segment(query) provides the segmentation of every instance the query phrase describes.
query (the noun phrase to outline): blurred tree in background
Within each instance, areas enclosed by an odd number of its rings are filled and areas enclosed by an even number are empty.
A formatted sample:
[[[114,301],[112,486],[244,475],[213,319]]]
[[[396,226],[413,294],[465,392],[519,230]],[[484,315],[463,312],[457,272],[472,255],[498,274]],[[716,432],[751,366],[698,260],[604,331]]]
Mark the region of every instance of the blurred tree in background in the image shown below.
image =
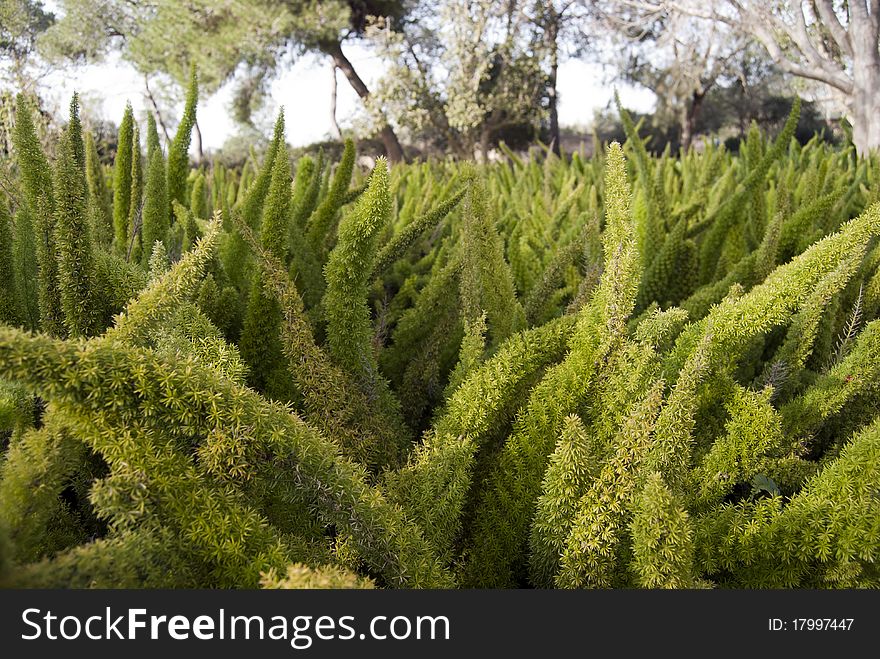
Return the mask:
[[[404,159],[403,141],[410,155],[445,154],[486,159],[500,142],[520,151],[539,141],[561,152],[558,81],[560,64],[570,57],[604,65],[606,84],[618,83],[651,90],[657,101],[643,128],[653,149],[685,147],[711,133],[735,146],[753,120],[771,130],[780,124],[793,100],[792,80],[800,80],[797,90],[819,101],[814,90],[833,81],[853,90],[867,60],[853,40],[870,32],[856,25],[865,0],[845,6],[828,1],[772,12],[748,3],[716,2],[707,4],[658,0],[383,0],[190,1],[62,0],[50,4],[32,0],[0,0],[0,85],[15,90],[35,89],[41,65],[80,64],[121,57],[143,76],[144,95],[167,142],[175,129],[173,117],[191,65],[197,65],[202,91],[208,96],[227,84],[232,87],[232,110],[240,132],[227,142],[226,164],[241,164],[250,154],[240,146],[266,143],[254,122],[255,111],[266,102],[271,83],[309,52],[330,63],[333,74],[330,139],[339,142],[343,134],[336,117],[336,77],[341,71],[363,105],[352,129],[362,140],[375,136],[392,161]],[[809,30],[780,54],[761,32],[742,27],[767,14],[768,25],[796,27],[799,15]],[[799,130],[807,137],[816,129],[830,138],[832,110],[818,103],[806,107]],[[349,51],[357,43],[381,63],[382,76],[374,83]],[[601,136],[621,135],[617,128],[600,116],[595,130]],[[866,142],[865,121],[855,121],[854,140]],[[824,76],[808,84],[796,76],[814,69]],[[589,141],[588,134],[567,129],[566,140]],[[878,18],[869,11],[861,23],[874,30]],[[201,157],[201,130],[196,122],[194,136],[196,152]],[[8,99],[0,104],[0,132],[2,127]],[[810,54],[812,69],[796,66]],[[733,19],[740,15],[750,20],[740,25]]]
[[[42,42],[45,52],[54,58],[93,61],[116,49],[143,74],[165,73],[181,86],[185,86],[190,65],[196,65],[200,73],[200,82],[210,95],[227,81],[234,81],[236,91],[233,106],[235,119],[248,124],[253,109],[260,103],[270,81],[293,62],[295,57],[309,51],[327,54],[343,73],[360,98],[367,101],[370,91],[343,51],[344,42],[363,36],[369,17],[380,17],[393,23],[405,21],[410,3],[402,0],[294,1],[215,2],[204,0],[181,3],[173,0],[133,3],[122,0],[62,0],[63,16],[48,30]],[[388,155],[393,160],[402,160],[403,152],[394,130],[387,122],[378,128]]]
[[[37,37],[53,23],[54,17],[43,8],[42,3],[31,0],[0,0],[0,81],[4,80],[10,83],[20,91],[33,92],[34,72],[32,68],[36,46]]]
[[[629,0],[647,11],[701,19],[704,25],[720,26],[762,46],[766,55],[775,65],[836,105],[852,124],[852,142],[861,154],[880,147],[880,122],[875,121],[880,109],[880,8],[876,0],[804,0],[768,3],[750,0]]]

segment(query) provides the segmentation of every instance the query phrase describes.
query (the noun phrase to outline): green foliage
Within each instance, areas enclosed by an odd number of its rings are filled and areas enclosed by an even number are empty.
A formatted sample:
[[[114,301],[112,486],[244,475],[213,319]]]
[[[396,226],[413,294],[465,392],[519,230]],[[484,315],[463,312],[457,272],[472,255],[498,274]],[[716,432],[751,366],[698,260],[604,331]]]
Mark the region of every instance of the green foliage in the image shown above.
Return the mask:
[[[490,344],[494,346],[525,326],[525,318],[521,304],[516,297],[511,270],[504,258],[502,240],[495,230],[488,211],[485,189],[477,174],[470,174],[468,190],[464,200],[461,245],[462,253],[462,270],[461,289],[463,316],[466,322],[473,323],[485,312]]]
[[[63,315],[58,288],[58,272],[54,222],[55,216],[55,205],[51,170],[36,133],[30,108],[23,94],[17,96],[16,121],[13,140],[21,175],[21,180],[28,206],[27,217],[33,219],[36,248],[35,252],[38,269],[38,296],[41,326],[44,331],[57,335],[64,335]]]
[[[579,500],[588,485],[596,476],[599,458],[583,423],[577,415],[570,415],[565,421],[559,442],[550,458],[542,486],[542,495],[538,498],[535,518],[532,525],[530,539],[531,565],[530,579],[535,585],[552,588],[553,578],[558,570],[559,558],[563,551],[575,517]]]
[[[589,587],[610,587],[616,584],[617,555],[624,539],[623,532],[631,503],[641,479],[642,466],[648,454],[651,438],[662,398],[663,382],[659,381],[624,421],[612,444],[613,452],[604,462],[601,469],[584,494],[578,499],[565,545],[560,557],[560,567],[555,579],[555,586],[566,588]]]
[[[544,368],[558,360],[564,352],[574,328],[570,319],[562,318],[535,329],[515,335],[502,345],[495,355],[474,371],[449,398],[446,408],[403,469],[388,476],[388,487],[393,497],[404,505],[420,522],[432,544],[440,551],[447,551],[461,531],[461,517],[472,482],[478,449],[486,449],[500,427],[505,428],[512,419],[525,393]]]
[[[220,230],[218,218],[208,225],[205,235],[196,248],[188,252],[163,276],[150,282],[149,286],[115,318],[114,326],[104,335],[109,339],[135,344],[148,344],[161,327],[163,322],[170,318],[178,305],[192,297],[197,290],[206,268],[212,258]]]
[[[183,304],[167,323],[167,332],[156,340],[156,348],[158,352],[171,357],[181,354],[188,355],[194,358],[200,363],[213,368],[225,377],[239,384],[245,384],[248,369],[236,346],[227,344],[220,332],[203,313],[189,304]]]
[[[195,84],[166,164],[155,121],[147,120],[143,189],[138,139],[130,108],[122,120],[111,201],[93,139],[79,126],[76,97],[65,130],[41,143],[26,103],[20,99],[0,218],[0,582],[18,587],[646,587],[878,587],[878,448],[880,440],[880,212],[876,163],[816,141],[802,146],[788,139],[795,112],[775,142],[753,129],[738,156],[718,147],[651,157],[630,118],[623,116],[627,145],[612,144],[594,157],[517,157],[480,166],[448,160],[359,170],[350,141],[333,172],[321,153],[297,159],[293,177],[280,116],[268,150],[254,149],[242,169],[215,162],[191,171],[186,154],[195,110]]]
[[[356,154],[354,143],[351,139],[346,140],[342,157],[335,171],[329,188],[323,199],[309,219],[307,229],[307,239],[313,252],[320,255],[327,250],[331,242],[330,232],[333,227],[335,217],[343,203],[351,178]]]
[[[379,276],[387,271],[394,262],[403,257],[407,250],[424,232],[437,226],[459,203],[467,193],[467,188],[461,188],[457,192],[427,213],[418,218],[409,224],[398,234],[382,247],[376,259],[376,263],[373,270],[373,276]]]
[[[197,218],[205,218],[209,215],[207,202],[206,189],[206,181],[204,173],[200,171],[193,182],[189,207],[192,214]]]
[[[259,172],[253,181],[250,182],[249,169],[243,170],[236,205],[247,226],[254,230],[258,230],[262,214],[262,208],[270,185],[275,159],[280,150],[284,150],[283,115],[278,115],[273,136]],[[240,291],[246,292],[252,282],[251,273],[251,265],[248,251],[243,238],[235,228],[231,226],[231,231],[221,248],[221,256],[224,268],[233,285]],[[249,165],[249,160],[245,167]]]
[[[167,248],[165,244],[169,227],[169,203],[167,195],[165,161],[160,149],[154,148],[149,158],[142,215],[141,240],[143,247],[143,259],[146,265],[151,257],[155,243],[160,242]]]
[[[114,247],[117,255],[126,256],[129,242],[129,221],[131,213],[132,175],[134,141],[134,118],[131,106],[127,105],[124,115],[119,127],[116,156],[114,162],[113,207]]]
[[[109,188],[106,183],[103,167],[99,159],[95,139],[91,132],[87,132],[85,136],[85,166],[88,189],[88,211],[94,237],[97,243],[108,248],[112,243],[114,234],[113,221],[112,200]]]
[[[368,188],[359,201],[355,210],[340,222],[338,242],[330,254],[326,266],[327,289],[323,301],[327,322],[328,351],[337,364],[351,374],[359,387],[368,397],[378,399],[379,408],[398,432],[402,442],[408,434],[400,414],[399,404],[391,393],[387,380],[380,373],[373,343],[373,331],[367,299],[368,295],[368,278],[373,269],[378,250],[378,238],[390,220],[391,205],[387,164],[384,159],[379,159],[371,175]]]
[[[170,266],[167,249],[162,241],[154,241],[153,248],[148,264],[149,268],[149,279],[154,280],[161,276]],[[214,282],[212,277],[209,282]],[[209,281],[206,279],[206,283]]]
[[[248,227],[241,220],[239,229],[251,245],[258,259],[260,267],[260,280],[268,296],[279,305],[283,316],[280,328],[281,343],[289,372],[302,396],[306,419],[338,443],[343,453],[376,470],[390,462],[396,462],[398,449],[394,432],[380,415],[375,414],[370,402],[349,375],[332,361],[324,349],[317,344],[306,314],[302,297],[287,276],[281,264],[264,246],[259,244]]]
[[[772,166],[788,147],[797,125],[800,109],[800,100],[797,99],[783,128],[773,145],[759,160],[756,156],[746,176],[737,189],[736,193],[725,199],[719,206],[715,213],[707,235],[701,246],[700,280],[706,283],[717,271],[722,247],[731,230],[736,218],[736,212],[751,201],[754,204],[760,192],[760,187]],[[742,229],[748,228],[754,236],[758,231],[763,231],[763,227],[754,227],[755,219],[750,222],[746,217]]]
[[[24,315],[20,305],[22,301],[14,265],[14,248],[13,243],[12,220],[5,203],[0,199],[0,322],[12,325],[19,325],[24,319]]]
[[[261,274],[257,272],[250,292],[240,344],[243,357],[250,366],[250,385],[274,399],[287,400],[294,396],[291,379],[283,357],[279,331],[281,320],[281,312],[278,302],[265,291],[261,284]],[[260,236],[262,248],[274,258],[282,262],[286,259],[287,245],[286,234],[290,211],[291,193],[290,165],[287,157],[280,153],[274,158],[270,185],[264,206]],[[283,115],[280,115],[275,128],[283,144]]]
[[[58,287],[66,330],[71,337],[88,336],[99,332],[101,328],[100,306],[96,303],[95,268],[90,228],[87,217],[86,187],[84,162],[77,159],[77,153],[83,150],[81,136],[72,128],[76,125],[71,121],[60,142],[55,170],[54,192],[56,200],[56,213],[55,228],[58,259]],[[75,97],[71,109],[71,117],[76,117],[78,110]]]
[[[305,233],[307,221],[312,215],[317,205],[324,168],[324,152],[320,149],[317,162],[306,156],[301,159],[297,167],[293,204],[293,220],[292,225],[298,228],[300,232]]]
[[[544,378],[530,393],[529,400],[503,450],[483,495],[475,522],[473,558],[468,567],[467,582],[493,587],[511,584],[522,578],[525,566],[527,532],[549,455],[559,436],[565,417],[576,411],[594,384],[597,364],[602,364],[625,334],[627,316],[633,307],[638,286],[638,255],[629,207],[630,197],[622,151],[615,143],[609,147],[605,175],[605,183],[609,197],[606,208],[606,229],[603,241],[606,264],[600,283],[589,306],[578,312],[578,325],[565,360],[550,370]]]
[[[149,588],[195,587],[201,582],[188,562],[189,557],[179,538],[169,529],[153,531],[126,531],[109,538],[102,538],[76,546],[54,556],[16,570],[9,584],[16,587],[41,588],[109,588],[114,587]]]
[[[95,474],[88,474],[87,447],[68,430],[58,414],[50,410],[42,428],[27,430],[10,448],[0,471],[0,495],[4,502],[0,522],[6,529],[14,550],[15,560],[22,562],[31,562],[86,541],[98,524],[84,525],[84,511],[87,515],[87,488]],[[62,491],[67,490],[77,493],[75,497],[62,498]]]
[[[285,576],[279,576],[274,570],[261,576],[260,587],[267,589],[371,589],[376,587],[372,579],[361,577],[348,570],[332,565],[322,566],[314,568],[304,564],[300,563],[288,566]]]
[[[464,324],[464,336],[461,343],[459,354],[459,360],[454,370],[450,375],[447,387],[449,391],[454,391],[471,371],[475,369],[483,360],[486,349],[486,336],[487,328],[485,312],[476,319],[465,319]]]
[[[191,140],[191,134],[196,121],[196,108],[198,97],[198,80],[194,66],[190,73],[189,85],[187,90],[184,111],[174,137],[168,149],[167,176],[167,191],[169,203],[176,201],[187,206],[189,199],[186,199],[186,182],[189,165],[189,148]]]
[[[688,514],[676,500],[672,492],[664,484],[660,475],[654,472],[646,480],[645,485],[635,501],[633,517],[630,526],[633,549],[633,571],[637,585],[646,588],[693,588],[696,584],[694,576],[694,535]]]
[[[315,179],[316,173],[316,163],[309,155],[304,155],[297,162],[291,206],[291,226],[300,233],[304,232],[306,221],[313,211],[317,190],[314,190],[315,194],[313,199],[312,183]]]
[[[809,480],[797,495],[785,502],[778,496],[724,505],[695,520],[696,566],[710,576],[719,576],[721,586],[767,588],[774,587],[878,587],[876,560],[879,537],[876,524],[877,451],[880,446],[880,423],[874,422],[848,440],[840,456]],[[731,572],[730,568],[741,565],[748,568]]]
[[[782,447],[782,427],[779,415],[770,403],[772,389],[768,388],[760,392],[754,392],[735,385],[734,391],[727,405],[728,419],[723,433],[711,447],[696,470],[697,495],[703,505],[707,502],[720,503],[737,485],[750,482],[753,476],[758,475],[768,459]]]
[[[142,227],[142,209],[144,183],[142,155],[140,144],[140,134],[139,129],[136,125],[133,130],[132,145],[132,173],[131,177],[132,185],[129,216],[127,224],[128,228],[127,246],[125,252],[126,260],[137,263],[141,261],[142,255],[141,233]]]
[[[880,372],[880,321],[875,320],[868,324],[859,334],[857,341],[848,355],[831,369],[823,373],[804,391],[781,408],[787,434],[792,437],[807,438],[816,433],[828,419],[840,413],[848,404],[854,407],[850,410],[854,422],[870,420],[870,415],[876,410],[877,378]]]
[[[535,325],[546,311],[548,303],[557,288],[563,283],[567,270],[577,263],[579,257],[583,254],[587,235],[592,231],[592,226],[588,225],[583,235],[577,238],[558,250],[543,272],[540,280],[533,286],[524,303],[524,312],[530,325]]]
[[[12,254],[16,285],[19,297],[18,308],[22,315],[21,319],[24,327],[34,330],[40,327],[41,319],[39,300],[40,300],[40,281],[36,245],[37,234],[34,227],[29,206],[25,204],[20,206],[14,218]]]
[[[90,443],[126,481],[148,477],[158,499],[155,513],[176,527],[217,584],[242,585],[255,582],[256,570],[277,567],[289,559],[282,540],[234,490],[224,490],[205,477],[204,468],[175,445],[193,432],[207,436],[250,428],[230,446],[219,444],[206,450],[219,451],[226,469],[238,463],[246,469],[247,462],[264,450],[289,475],[280,485],[304,490],[331,523],[355,537],[360,555],[391,584],[415,586],[453,585],[429,551],[416,528],[363,482],[362,470],[339,458],[334,447],[282,407],[263,401],[257,394],[222,379],[215,372],[188,362],[187,373],[177,371],[175,364],[143,349],[129,348],[116,341],[96,341],[85,350],[45,337],[31,337],[17,330],[0,330],[0,376],[12,377],[58,401],[62,407],[79,406],[82,411],[71,419]],[[111,526],[126,527],[131,512],[126,497],[138,496],[137,488],[101,502]],[[183,402],[202,391],[216,391],[226,402],[214,409],[208,401],[195,416]],[[369,531],[376,523],[386,531],[381,537]],[[168,427],[162,417],[174,416],[176,425]],[[205,535],[205,527],[225,530]],[[99,381],[108,374],[105,393]],[[242,544],[228,542],[235,537],[244,539]],[[242,455],[231,451],[236,447],[246,452]]]
[[[153,113],[148,113],[147,118],[147,131],[146,144],[147,150],[146,155],[146,159],[148,163],[152,160],[153,153],[157,151],[162,151],[162,149],[157,127],[156,119]]]
[[[179,237],[180,251],[181,254],[186,252],[192,249],[196,242],[202,235],[202,231],[199,226],[192,211],[176,201],[172,203],[175,220],[175,224],[172,228],[175,246]]]

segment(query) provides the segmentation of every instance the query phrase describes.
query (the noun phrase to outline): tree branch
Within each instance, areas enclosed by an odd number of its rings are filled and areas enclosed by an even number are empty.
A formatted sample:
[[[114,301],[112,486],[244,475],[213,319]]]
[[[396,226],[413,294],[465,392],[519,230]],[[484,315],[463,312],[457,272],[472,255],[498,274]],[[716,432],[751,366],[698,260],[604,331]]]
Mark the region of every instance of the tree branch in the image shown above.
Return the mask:
[[[880,40],[880,0],[870,0],[869,4],[870,12],[870,19],[875,35],[875,41]]]
[[[144,82],[147,96],[153,108],[160,126],[165,136],[166,144],[170,144],[171,140],[169,133],[155,98],[149,86],[148,75],[144,74]]]
[[[204,160],[203,142],[202,135],[198,121],[198,119],[196,119],[193,124],[195,131],[197,151],[198,163],[201,164]]]
[[[797,1],[793,10],[795,17],[795,25],[790,28],[780,19],[763,8],[757,13],[756,18],[772,23],[777,30],[788,34],[803,55],[814,69],[823,71],[830,76],[836,76],[842,69],[838,66],[832,66],[833,62],[818,52],[807,29],[803,3]]]
[[[847,94],[852,94],[853,84],[841,69],[830,67],[831,62],[821,57],[809,39],[809,34],[805,40],[798,28],[787,25],[777,17],[764,10],[755,10],[739,0],[728,0],[728,4],[738,12],[739,22],[716,11],[706,13],[700,8],[695,8],[673,1],[662,3],[666,9],[695,17],[725,23],[743,33],[752,33],[761,43],[778,66],[792,75],[822,82]],[[774,31],[787,35],[793,42],[800,53],[808,62],[803,64],[793,61],[783,50]],[[796,10],[795,14],[800,16],[799,22],[804,22],[803,12]],[[655,3],[645,2],[646,6],[657,7]]]
[[[724,24],[743,35],[757,39],[765,48],[773,61],[783,70],[793,75],[824,83],[848,95],[852,93],[853,81],[839,64],[820,53],[809,31],[802,3],[798,1],[792,3],[794,21],[785,21],[761,5],[743,0],[726,0],[726,5],[733,11],[724,11],[717,5],[707,7],[707,3],[685,0],[619,0],[618,5],[643,13],[661,12],[673,16],[684,16],[711,21],[713,25]],[[837,20],[838,35],[844,42],[843,49],[853,45],[848,42],[849,34]],[[880,0],[859,0],[863,2],[880,2]],[[704,57],[706,66],[711,63]],[[698,53],[694,52],[693,57],[698,57]],[[876,39],[873,46],[876,51]]]
[[[836,13],[834,10],[832,0],[815,0],[817,9],[821,19],[830,31],[832,37],[838,46],[848,57],[853,58],[852,42],[846,29],[842,26]]]
[[[331,70],[332,80],[331,78],[330,113],[331,124],[334,136],[337,140],[342,140],[342,133],[337,118],[337,88],[338,84],[337,79],[337,67],[335,63],[331,63]]]
[[[365,83],[354,68],[351,61],[344,55],[340,40],[329,40],[319,43],[320,50],[331,57],[336,67],[341,70],[352,87],[361,99],[365,100],[370,96],[370,92]],[[389,160],[393,162],[400,162],[405,160],[403,149],[391,125],[387,121],[379,130]]]
[[[793,75],[825,83],[847,94],[851,93],[853,88],[852,81],[841,75],[830,75],[823,68],[801,66],[787,57],[770,31],[762,25],[756,24],[751,26],[754,31],[755,35],[764,46],[773,60],[784,70]]]
[[[321,50],[331,57],[335,65],[346,77],[352,87],[361,99],[367,98],[370,93],[366,85],[354,68],[350,61],[344,54],[339,41],[327,41],[320,45]]]

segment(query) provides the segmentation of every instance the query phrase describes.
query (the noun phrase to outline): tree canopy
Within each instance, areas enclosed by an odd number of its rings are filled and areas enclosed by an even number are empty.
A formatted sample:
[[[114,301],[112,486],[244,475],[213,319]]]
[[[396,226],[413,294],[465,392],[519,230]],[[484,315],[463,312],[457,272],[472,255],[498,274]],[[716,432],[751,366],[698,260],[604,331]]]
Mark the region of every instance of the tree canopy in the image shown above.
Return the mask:
[[[0,80],[6,76],[22,91],[27,85],[26,69],[36,48],[37,37],[53,23],[54,16],[43,8],[42,3],[31,0],[0,0]]]
[[[209,94],[230,80],[235,84],[235,118],[248,123],[253,108],[259,103],[270,81],[299,55],[309,51],[318,51],[332,57],[362,99],[367,98],[370,92],[342,50],[342,42],[363,35],[369,16],[380,16],[395,23],[404,21],[409,8],[408,1],[324,0],[231,2],[155,0],[150,2],[130,3],[123,0],[63,0],[61,17],[42,39],[43,50],[51,57],[86,61],[100,59],[113,49],[121,49],[122,56],[144,74],[164,72],[182,86],[186,86],[191,65],[198,68],[202,85]],[[390,126],[381,126],[380,133],[391,158],[401,159],[402,150]]]
[[[824,92],[836,98],[853,125],[853,142],[860,153],[880,148],[880,124],[876,120],[880,107],[880,4],[875,0],[801,0],[783,3],[767,3],[750,0],[698,0],[662,1],[646,0],[638,4],[651,5],[666,11],[694,16],[725,25],[760,42],[769,56],[781,69],[794,76],[818,85]]]

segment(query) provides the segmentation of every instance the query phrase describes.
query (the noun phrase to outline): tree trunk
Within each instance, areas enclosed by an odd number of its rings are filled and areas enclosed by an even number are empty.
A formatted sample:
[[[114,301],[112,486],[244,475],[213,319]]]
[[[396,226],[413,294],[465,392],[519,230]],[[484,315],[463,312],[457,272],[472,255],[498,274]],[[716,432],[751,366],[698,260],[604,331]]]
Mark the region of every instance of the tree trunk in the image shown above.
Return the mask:
[[[342,71],[353,88],[362,100],[367,99],[371,93],[343,52],[339,41],[327,41],[321,43],[320,48],[333,59],[335,66]],[[403,150],[398,139],[391,126],[387,123],[380,129],[380,134],[388,159],[392,162],[401,162],[405,160]]]
[[[161,128],[165,137],[166,144],[170,144],[172,141],[157,102],[150,88],[149,83],[148,76],[144,75],[144,82],[147,95],[150,102],[153,107],[155,115],[159,125]]]
[[[335,138],[338,140],[342,140],[342,133],[337,118],[337,67],[334,62],[332,69],[332,81],[330,103],[331,124]]]
[[[558,39],[559,17],[552,6],[552,2],[548,2],[548,20],[545,30],[545,37],[550,53],[550,73],[548,79],[548,83],[550,135],[550,142],[553,151],[558,157],[561,153],[560,138],[558,116],[557,80],[558,74]]]
[[[202,135],[198,121],[196,120],[194,124],[196,140],[198,163],[202,163],[204,160],[203,144]]]
[[[849,110],[853,126],[853,142],[859,155],[866,155],[872,150],[880,150],[880,58],[875,41],[871,52],[869,44],[861,44],[854,38],[854,49],[856,53],[853,62],[853,91],[849,105]],[[863,49],[869,52],[859,52]]]
[[[467,149],[460,135],[450,127],[448,118],[442,106],[442,102],[437,97],[432,97],[430,104],[427,109],[431,121],[435,128],[446,138],[447,148],[462,158],[468,158]],[[429,79],[430,75],[428,69],[419,57],[412,43],[408,41],[408,51],[414,62],[421,76],[426,88],[430,87]],[[428,142],[426,148],[433,146]]]
[[[872,151],[880,151],[880,87],[875,87],[870,89],[860,90],[854,93],[850,106],[850,111],[853,127],[853,143],[859,155],[866,156]]]
[[[481,128],[480,135],[480,155],[482,163],[487,164],[489,160],[490,138],[491,136],[489,127],[484,122],[484,126]]]
[[[853,125],[853,141],[859,155],[867,155],[870,151],[880,149],[880,81],[880,52],[878,48],[878,31],[877,16],[867,17],[867,7],[861,5],[865,0],[860,0],[851,8],[858,20],[851,20],[849,27],[849,40],[853,55],[852,62],[852,90],[849,109]]]
[[[697,120],[705,97],[705,93],[694,91],[690,101],[685,107],[682,112],[681,133],[681,146],[684,151],[689,150],[692,144]]]

